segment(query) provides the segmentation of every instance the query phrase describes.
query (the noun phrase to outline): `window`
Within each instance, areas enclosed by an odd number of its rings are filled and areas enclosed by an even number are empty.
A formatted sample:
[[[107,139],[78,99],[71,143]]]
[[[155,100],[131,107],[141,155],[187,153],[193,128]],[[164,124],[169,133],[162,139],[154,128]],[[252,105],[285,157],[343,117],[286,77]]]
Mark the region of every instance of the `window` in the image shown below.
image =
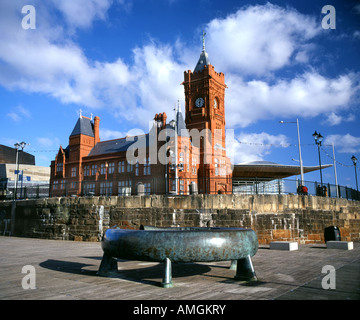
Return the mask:
[[[119,161],[118,166],[118,172],[121,173],[125,172],[125,161]]]
[[[130,180],[123,180],[118,182],[118,194],[119,196],[124,195],[129,196],[127,195],[131,195],[131,191],[132,181]]]
[[[108,164],[108,173],[110,174],[114,173],[115,168],[115,164],[116,163],[112,162]]]
[[[223,159],[221,159],[220,162],[220,173],[218,173],[222,176],[226,176],[226,161]]]
[[[71,170],[71,177],[76,177],[77,175],[77,167],[72,167]]]
[[[53,184],[53,190],[57,190],[58,182],[59,181],[54,181]]]
[[[136,161],[135,168],[135,175],[138,176],[139,174],[139,165],[138,161]]]
[[[91,175],[94,176],[96,175],[97,169],[97,164],[93,164],[91,168]]]
[[[63,170],[63,163],[61,162],[62,163],[57,163],[56,170],[58,172],[62,172]]]
[[[150,160],[149,156],[147,159],[144,159],[144,175],[150,175],[151,173]]]
[[[106,175],[106,168],[105,163],[101,163],[100,168],[100,174],[104,175],[105,173]]]
[[[150,195],[151,193],[151,184],[149,183],[144,183],[144,191],[146,195]]]
[[[89,176],[90,174],[90,167],[91,166],[87,165],[85,166],[84,167],[84,176]]]
[[[102,195],[111,196],[112,194],[112,182],[103,182],[101,183],[100,184],[100,195]]]
[[[176,191],[176,179],[174,179],[172,180],[171,189],[172,191]]]
[[[186,171],[189,172],[190,171],[189,156],[189,152],[186,152]]]
[[[197,164],[197,159],[196,157],[192,157],[192,174],[197,174],[197,166],[196,168]]]
[[[71,189],[76,189],[77,183],[78,182],[71,182]]]
[[[219,159],[215,158],[215,176],[218,176],[219,174],[219,167],[218,160]]]
[[[180,152],[179,157],[179,170],[180,172],[184,170],[184,152]]]
[[[86,183],[84,186],[84,191],[85,195],[95,194],[95,183]]]
[[[180,194],[183,194],[185,190],[184,185],[184,180],[182,179],[179,180],[180,186]]]
[[[133,165],[131,163],[127,163],[127,172],[132,172],[133,170]]]

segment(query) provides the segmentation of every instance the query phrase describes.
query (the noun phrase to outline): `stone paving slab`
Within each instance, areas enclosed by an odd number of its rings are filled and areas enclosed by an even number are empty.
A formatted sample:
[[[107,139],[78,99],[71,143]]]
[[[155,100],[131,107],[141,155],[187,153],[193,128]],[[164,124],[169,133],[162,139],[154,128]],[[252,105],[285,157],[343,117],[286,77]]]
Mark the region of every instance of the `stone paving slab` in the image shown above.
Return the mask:
[[[233,280],[236,271],[229,269],[230,262],[193,263],[173,264],[173,279],[174,287],[166,289],[161,287],[163,264],[148,262],[118,260],[119,274],[113,277],[100,277],[96,275],[102,256],[101,243],[31,239],[0,236],[0,300],[159,300],[205,301],[244,300],[360,300],[360,243],[354,243],[354,250],[327,249],[325,245],[299,245],[299,249],[295,251],[269,250],[269,246],[261,246],[252,260],[259,282],[249,284]],[[36,288],[24,290],[22,286],[22,280],[27,274],[22,274],[22,268],[27,265],[34,266],[36,275]],[[322,273],[323,266],[331,266],[335,269],[336,289],[324,289],[322,284],[327,273]]]

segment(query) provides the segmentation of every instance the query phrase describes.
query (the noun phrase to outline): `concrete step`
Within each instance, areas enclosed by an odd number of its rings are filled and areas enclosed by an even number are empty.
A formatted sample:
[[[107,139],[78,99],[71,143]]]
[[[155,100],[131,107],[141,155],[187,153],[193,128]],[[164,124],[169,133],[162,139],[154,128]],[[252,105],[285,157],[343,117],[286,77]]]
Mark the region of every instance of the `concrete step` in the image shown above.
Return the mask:
[[[353,250],[354,246],[353,247],[353,242],[341,241],[327,241],[326,243],[327,249],[336,249],[349,250]]]
[[[283,241],[275,241],[270,243],[270,250],[284,250],[291,251],[298,250],[298,244],[297,242]]]

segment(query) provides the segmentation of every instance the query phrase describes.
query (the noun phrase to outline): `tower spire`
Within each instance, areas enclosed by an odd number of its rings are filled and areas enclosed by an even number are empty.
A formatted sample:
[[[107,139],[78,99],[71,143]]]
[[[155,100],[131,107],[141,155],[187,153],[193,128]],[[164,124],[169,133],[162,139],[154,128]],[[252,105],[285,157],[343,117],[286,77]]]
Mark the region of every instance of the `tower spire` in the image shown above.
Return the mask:
[[[205,52],[205,40],[206,32],[203,31],[202,39],[203,47],[202,51]]]
[[[205,68],[204,67],[209,65],[210,63],[207,52],[206,53],[205,46],[205,37],[206,33],[207,32],[203,31],[202,38],[202,51],[200,55],[200,57],[196,66],[194,70],[194,72],[201,71]]]

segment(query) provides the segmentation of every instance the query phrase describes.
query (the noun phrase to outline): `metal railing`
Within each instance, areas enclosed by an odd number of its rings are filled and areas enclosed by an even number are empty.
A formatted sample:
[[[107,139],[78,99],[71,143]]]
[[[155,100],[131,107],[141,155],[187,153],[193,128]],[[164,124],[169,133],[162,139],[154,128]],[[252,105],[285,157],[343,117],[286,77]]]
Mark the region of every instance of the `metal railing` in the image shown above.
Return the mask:
[[[236,194],[304,194],[299,191],[299,181],[295,179],[285,179],[267,180],[254,179],[252,180],[233,181],[233,193]],[[307,188],[307,195],[331,197],[334,198],[344,198],[350,200],[356,200],[360,201],[360,192],[349,187],[325,183],[321,187],[319,182],[315,181],[304,181],[304,184]]]
[[[172,195],[176,194],[173,181],[170,182],[166,193],[163,179],[149,177],[141,179],[130,179],[125,181],[107,181],[99,180],[95,181],[71,182],[59,184],[54,187],[49,184],[26,185],[17,191],[15,196],[15,187],[8,184],[5,189],[0,187],[0,200],[25,199],[52,197],[85,196],[112,196],[125,195],[148,194],[165,194]],[[284,179],[266,180],[254,179],[250,180],[233,181],[232,186],[232,191],[220,193],[245,194],[299,194],[299,181],[294,179]],[[307,188],[307,195],[331,197],[334,198],[338,197],[350,200],[356,200],[360,201],[360,192],[349,187],[330,184],[324,184],[319,189],[320,183],[313,181],[305,181],[304,184]],[[199,179],[199,185],[195,184],[191,179],[178,179],[178,195],[186,195],[196,193],[219,193],[214,190],[215,182],[220,183],[226,183],[226,178],[218,178],[204,179]],[[139,188],[142,184],[143,188]]]

